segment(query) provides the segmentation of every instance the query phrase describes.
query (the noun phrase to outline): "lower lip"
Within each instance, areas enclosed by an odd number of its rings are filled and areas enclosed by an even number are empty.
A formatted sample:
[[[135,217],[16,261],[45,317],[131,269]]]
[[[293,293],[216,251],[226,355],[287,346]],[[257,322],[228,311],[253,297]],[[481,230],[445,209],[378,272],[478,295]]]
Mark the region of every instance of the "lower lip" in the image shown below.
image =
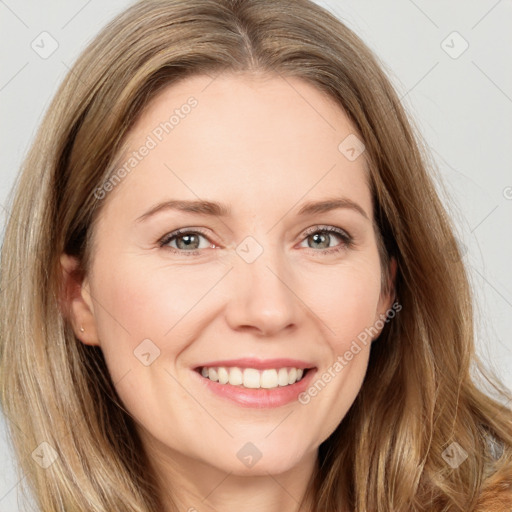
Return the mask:
[[[316,367],[308,370],[305,376],[299,381],[290,385],[268,389],[260,388],[254,389],[235,386],[228,384],[221,384],[204,377],[197,371],[193,370],[193,372],[210,391],[219,396],[227,399],[243,407],[254,408],[273,408],[282,406],[294,401],[298,400],[298,396],[308,388],[313,377],[316,372]]]

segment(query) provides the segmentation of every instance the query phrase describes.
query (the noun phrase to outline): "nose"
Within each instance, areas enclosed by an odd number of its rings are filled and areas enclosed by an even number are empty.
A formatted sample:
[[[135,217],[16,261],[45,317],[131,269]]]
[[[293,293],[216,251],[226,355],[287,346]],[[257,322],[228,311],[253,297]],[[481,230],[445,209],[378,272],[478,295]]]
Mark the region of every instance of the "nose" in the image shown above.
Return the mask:
[[[242,331],[252,331],[261,336],[272,336],[286,330],[293,330],[297,325],[300,312],[300,301],[293,289],[294,280],[293,275],[283,258],[275,250],[265,249],[261,255],[254,261],[249,263],[240,257],[236,262],[230,276],[229,304],[226,309],[227,322],[233,330]]]

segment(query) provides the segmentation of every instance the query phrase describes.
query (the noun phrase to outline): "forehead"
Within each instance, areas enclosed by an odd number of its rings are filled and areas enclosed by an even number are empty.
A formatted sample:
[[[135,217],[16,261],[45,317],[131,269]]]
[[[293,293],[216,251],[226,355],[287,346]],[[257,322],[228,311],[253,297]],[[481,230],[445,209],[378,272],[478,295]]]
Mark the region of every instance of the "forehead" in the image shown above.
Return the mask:
[[[236,205],[235,212],[255,212],[256,203],[264,211],[274,210],[281,205],[289,208],[296,202],[340,195],[357,201],[371,216],[371,204],[364,153],[356,159],[347,158],[343,150],[346,141],[362,139],[353,124],[335,101],[317,88],[299,78],[265,75],[255,76],[226,74],[213,77],[202,75],[190,77],[167,87],[155,97],[130,131],[126,143],[128,149],[118,158],[117,167],[129,170],[108,199],[114,203],[125,199],[146,205],[161,199],[179,198],[186,199],[206,198]]]

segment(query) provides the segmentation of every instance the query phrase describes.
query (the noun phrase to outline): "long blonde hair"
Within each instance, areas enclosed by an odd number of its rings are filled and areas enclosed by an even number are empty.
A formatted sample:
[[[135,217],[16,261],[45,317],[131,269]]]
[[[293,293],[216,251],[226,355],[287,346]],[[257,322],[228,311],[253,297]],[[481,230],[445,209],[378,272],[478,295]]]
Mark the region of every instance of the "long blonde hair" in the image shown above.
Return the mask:
[[[81,344],[60,309],[62,279],[59,257],[62,252],[81,258],[80,275],[88,273],[92,254],[91,235],[102,203],[94,193],[110,176],[126,136],[141,112],[162,88],[194,74],[265,73],[304,79],[337,101],[357,127],[364,140],[376,221],[382,240],[380,253],[385,283],[391,256],[397,260],[396,296],[402,308],[373,345],[367,374],[355,403],[332,435],[319,447],[319,463],[308,490],[319,512],[340,512],[347,505],[352,512],[385,511],[505,511],[512,501],[512,411],[501,403],[512,398],[475,354],[472,299],[467,272],[454,234],[455,230],[436,192],[425,146],[408,118],[378,59],[353,32],[326,10],[308,0],[147,0],[136,3],[109,23],[81,55],[56,94],[28,154],[12,196],[1,259],[0,396],[20,466],[41,511],[151,512],[164,510],[132,420],[121,404],[99,348]],[[468,457],[457,469],[446,463],[446,452],[463,449]],[[37,447],[53,463],[43,470],[30,456]],[[493,398],[477,386],[477,380],[489,383],[502,399]],[[492,458],[490,439],[500,448]]]

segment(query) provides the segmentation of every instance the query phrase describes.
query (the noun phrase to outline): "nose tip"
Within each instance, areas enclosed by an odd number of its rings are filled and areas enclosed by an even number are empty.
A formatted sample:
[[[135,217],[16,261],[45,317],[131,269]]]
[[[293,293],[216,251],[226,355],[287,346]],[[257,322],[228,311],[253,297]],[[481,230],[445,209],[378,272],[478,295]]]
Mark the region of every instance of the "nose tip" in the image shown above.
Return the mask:
[[[271,258],[262,256],[250,264],[240,261],[233,277],[233,291],[227,312],[228,323],[235,330],[255,330],[262,336],[272,336],[284,330],[293,328],[296,324],[298,311],[297,299],[285,279],[292,279],[289,272],[285,272],[285,268],[274,259],[276,270],[272,268]]]

